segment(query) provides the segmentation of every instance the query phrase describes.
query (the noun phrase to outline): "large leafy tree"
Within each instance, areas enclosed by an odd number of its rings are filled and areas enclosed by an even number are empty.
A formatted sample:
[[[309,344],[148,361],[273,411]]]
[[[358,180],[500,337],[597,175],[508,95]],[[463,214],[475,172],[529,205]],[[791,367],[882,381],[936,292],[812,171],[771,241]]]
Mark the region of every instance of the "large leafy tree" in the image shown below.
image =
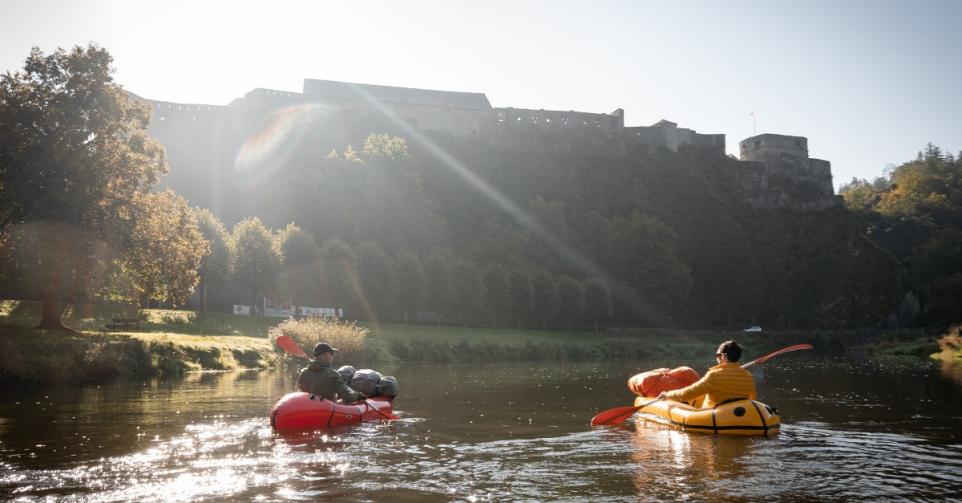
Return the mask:
[[[509,309],[514,318],[517,323],[517,327],[521,328],[525,319],[531,315],[534,304],[534,295],[530,278],[524,271],[518,270],[513,270],[508,273],[508,289]]]
[[[200,231],[209,244],[208,252],[202,257],[198,271],[200,283],[201,311],[207,311],[208,288],[213,285],[225,285],[228,278],[229,270],[229,254],[228,243],[229,239],[223,223],[208,209],[196,209],[195,214]]]
[[[163,192],[146,194],[139,198],[137,212],[134,216],[130,238],[130,245],[120,260],[122,268],[138,296],[147,308],[151,299],[176,304],[184,304],[199,282],[198,269],[202,259],[209,251],[209,245],[198,227],[195,215],[185,200],[168,190]]]
[[[484,305],[491,319],[491,324],[492,328],[497,328],[499,320],[503,320],[509,307],[508,297],[509,293],[508,272],[503,265],[496,263],[492,263],[485,268],[482,274],[482,280],[484,291]]]
[[[352,309],[359,295],[356,268],[356,256],[354,250],[343,240],[335,236],[327,239],[321,246],[321,254],[324,292],[333,305],[338,317],[342,315],[342,309]]]
[[[295,305],[303,306],[308,305],[314,306],[319,299],[321,288],[321,259],[320,250],[313,236],[299,227],[291,223],[277,235],[277,243],[281,258],[281,267],[277,283],[280,290],[294,301]]]
[[[362,299],[364,313],[367,319],[374,320],[382,319],[392,313],[397,287],[397,276],[390,259],[382,249],[372,241],[367,241],[357,246],[357,270]]]
[[[420,259],[417,255],[406,250],[399,250],[395,256],[393,262],[397,277],[396,306],[401,309],[405,322],[409,323],[411,319],[415,317],[417,309],[425,297],[426,285],[426,275]]]
[[[484,289],[480,270],[474,262],[467,259],[459,259],[454,267],[453,274],[456,294],[454,304],[461,311],[462,323],[467,327],[470,319],[480,311],[483,299]]]
[[[146,134],[150,111],[147,106],[134,102],[112,78],[111,57],[103,48],[92,45],[69,50],[59,49],[47,56],[35,47],[28,56],[22,71],[5,73],[0,79],[0,201],[0,233],[17,237],[17,273],[32,290],[26,294],[38,296],[44,305],[39,328],[63,329],[61,301],[82,298],[102,276],[101,266],[109,256],[117,256],[131,245],[132,220],[122,218],[166,170],[163,148]]]
[[[230,239],[230,253],[231,273],[236,282],[248,291],[250,303],[250,316],[256,316],[257,297],[271,286],[277,273],[280,263],[279,251],[275,245],[271,231],[256,217],[243,220],[233,227]]]
[[[455,285],[452,270],[452,259],[450,253],[445,250],[436,250],[430,254],[424,262],[424,267],[427,287],[426,292],[426,304],[437,313],[437,323],[440,324],[455,294]]]
[[[590,278],[584,285],[585,312],[593,322],[595,332],[599,331],[599,323],[606,320],[612,315],[612,297],[610,289],[604,281],[599,278]]]
[[[533,315],[541,321],[542,328],[546,330],[549,320],[554,320],[558,313],[558,308],[559,300],[554,278],[547,271],[541,270],[536,272],[532,280],[532,289],[534,298]]]
[[[558,279],[556,285],[559,301],[559,318],[567,324],[568,330],[571,330],[573,322],[579,319],[585,309],[585,294],[584,285],[579,281],[569,276],[565,275]]]

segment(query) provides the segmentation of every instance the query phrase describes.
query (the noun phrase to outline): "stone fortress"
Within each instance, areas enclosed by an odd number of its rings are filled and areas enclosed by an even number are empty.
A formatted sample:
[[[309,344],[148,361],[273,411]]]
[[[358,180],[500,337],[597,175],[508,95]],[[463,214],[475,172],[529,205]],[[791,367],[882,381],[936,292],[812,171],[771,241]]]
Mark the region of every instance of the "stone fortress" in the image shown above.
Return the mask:
[[[197,130],[200,125],[223,124],[244,119],[265,118],[277,111],[302,105],[321,106],[347,115],[370,114],[390,116],[422,131],[465,137],[476,136],[497,144],[516,145],[546,137],[652,150],[663,148],[676,153],[683,149],[697,149],[725,157],[725,134],[701,134],[666,120],[647,126],[626,127],[622,109],[604,113],[492,107],[485,94],[477,93],[429,90],[312,79],[305,79],[302,93],[258,88],[224,106],[175,103],[134,97],[149,104],[154,109],[151,129],[161,140],[180,129]],[[784,208],[807,211],[826,209],[837,205],[828,161],[808,158],[807,138],[763,133],[740,142],[740,161],[736,176],[744,190],[744,200],[752,206],[763,208]],[[215,133],[224,126],[202,128]]]

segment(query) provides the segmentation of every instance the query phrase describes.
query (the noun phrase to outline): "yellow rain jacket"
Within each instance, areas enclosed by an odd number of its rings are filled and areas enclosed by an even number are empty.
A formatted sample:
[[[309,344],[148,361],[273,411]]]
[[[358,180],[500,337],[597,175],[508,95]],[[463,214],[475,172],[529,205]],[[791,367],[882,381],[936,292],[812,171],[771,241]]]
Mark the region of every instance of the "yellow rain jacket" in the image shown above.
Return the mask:
[[[705,375],[698,381],[686,387],[666,393],[668,399],[683,402],[691,402],[705,397],[699,406],[697,402],[693,405],[705,408],[709,408],[726,401],[738,398],[756,399],[756,392],[752,374],[737,363],[728,362],[711,367]]]

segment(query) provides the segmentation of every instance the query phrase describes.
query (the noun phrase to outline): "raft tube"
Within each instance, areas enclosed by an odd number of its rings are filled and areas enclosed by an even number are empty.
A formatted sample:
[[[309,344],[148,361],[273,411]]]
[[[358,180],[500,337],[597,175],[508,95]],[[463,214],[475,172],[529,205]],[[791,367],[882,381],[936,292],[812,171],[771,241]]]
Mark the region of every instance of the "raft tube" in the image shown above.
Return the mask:
[[[755,400],[739,399],[721,403],[712,408],[700,409],[681,402],[648,398],[639,396],[635,401],[635,406],[641,407],[635,424],[641,425],[647,421],[676,428],[687,432],[722,435],[769,436],[779,433],[780,419],[775,409]]]
[[[351,404],[339,404],[305,392],[292,392],[281,398],[272,409],[270,416],[271,425],[276,430],[313,429],[344,427],[362,422],[382,420],[386,415],[390,416],[392,412],[392,402],[390,398],[384,397],[374,397]]]

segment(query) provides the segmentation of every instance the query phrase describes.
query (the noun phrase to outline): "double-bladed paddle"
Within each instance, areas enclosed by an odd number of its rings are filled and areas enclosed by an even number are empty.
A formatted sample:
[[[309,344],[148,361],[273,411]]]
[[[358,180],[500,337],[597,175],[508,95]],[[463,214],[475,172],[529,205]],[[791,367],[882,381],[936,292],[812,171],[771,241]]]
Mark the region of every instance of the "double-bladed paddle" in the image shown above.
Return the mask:
[[[592,426],[608,425],[614,425],[622,423],[637,411],[660,400],[656,398],[639,406],[628,406],[612,408],[599,413],[592,418],[591,423]],[[789,352],[800,350],[813,349],[812,344],[799,344],[786,347],[758,358],[743,365],[742,368],[746,368],[756,364],[760,364],[765,362],[776,356]]]
[[[289,336],[281,335],[276,338],[276,344],[282,349],[290,355],[308,360],[310,360],[309,355],[292,339]],[[400,419],[397,415],[389,414],[381,410],[365,398],[364,401],[367,406],[380,414],[384,418],[389,421],[393,420]]]

